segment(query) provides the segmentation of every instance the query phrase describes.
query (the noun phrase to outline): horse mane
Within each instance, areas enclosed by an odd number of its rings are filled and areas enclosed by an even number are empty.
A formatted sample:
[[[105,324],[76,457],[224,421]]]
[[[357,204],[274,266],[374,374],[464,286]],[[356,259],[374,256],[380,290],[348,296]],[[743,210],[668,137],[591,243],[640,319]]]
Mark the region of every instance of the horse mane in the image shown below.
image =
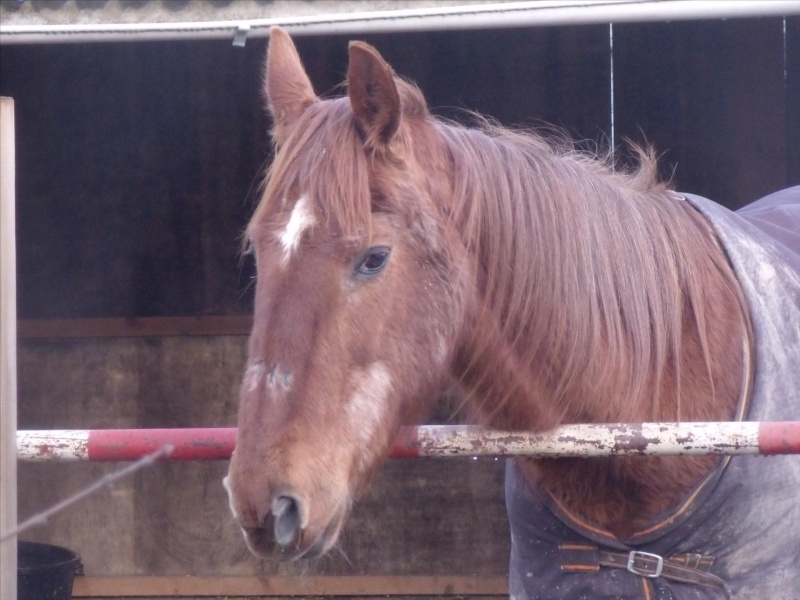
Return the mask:
[[[511,130],[484,120],[477,129],[441,124],[437,128],[454,160],[454,211],[465,242],[478,260],[484,301],[480,321],[486,322],[490,315],[502,315],[495,323],[508,347],[503,354],[516,357],[515,369],[525,373],[544,373],[551,412],[547,426],[566,421],[670,420],[681,419],[682,341],[688,327],[696,329],[702,353],[695,376],[706,377],[714,391],[707,337],[708,265],[724,274],[731,295],[740,296],[732,273],[707,226],[693,227],[684,203],[659,177],[653,149],[633,148],[640,158],[635,169],[620,169],[607,157],[580,152],[567,139]],[[484,329],[483,344],[497,346],[499,337]],[[498,410],[505,399],[494,398]]]
[[[701,371],[712,379],[706,340],[706,262],[697,260],[698,253],[708,254],[715,269],[729,274],[724,258],[711,251],[699,228],[687,226],[687,213],[681,202],[658,177],[653,151],[638,149],[638,167],[628,170],[616,168],[609,159],[577,151],[572,144],[536,133],[510,130],[485,120],[471,128],[429,116],[422,95],[413,85],[397,79],[405,117],[394,144],[381,156],[380,149],[366,147],[346,97],[315,102],[303,113],[268,171],[265,192],[248,229],[292,210],[288,199],[306,195],[318,220],[347,238],[370,231],[370,216],[376,202],[393,202],[377,196],[373,170],[381,157],[432,181],[438,174],[420,175],[421,166],[410,159],[423,153],[445,152],[439,159],[451,169],[452,198],[422,198],[422,208],[409,206],[406,198],[391,205],[396,211],[439,211],[433,218],[457,228],[474,264],[481,292],[480,329],[474,353],[492,352],[515,357],[518,383],[509,382],[507,396],[524,387],[526,374],[544,376],[553,414],[543,422],[672,420],[681,418],[681,341],[688,322],[697,329],[703,354]],[[484,414],[504,405],[507,398],[485,398],[496,407],[479,406]],[[678,394],[661,394],[665,377],[677,384]],[[466,392],[478,390],[482,382],[471,381]],[[731,294],[739,293],[730,275]]]

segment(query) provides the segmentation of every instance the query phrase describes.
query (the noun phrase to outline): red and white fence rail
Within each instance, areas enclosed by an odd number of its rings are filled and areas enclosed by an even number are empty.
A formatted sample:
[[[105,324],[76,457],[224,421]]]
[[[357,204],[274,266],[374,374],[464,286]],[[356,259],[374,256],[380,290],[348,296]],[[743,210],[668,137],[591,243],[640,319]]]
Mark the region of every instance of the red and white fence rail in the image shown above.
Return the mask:
[[[708,422],[567,425],[542,433],[493,431],[474,426],[441,426],[431,425],[403,428],[391,448],[392,457],[510,456],[521,455],[536,457],[579,457],[669,455],[759,455],[800,454],[800,421],[785,422]],[[234,450],[236,430],[232,428],[202,428],[196,429],[29,430],[17,431],[18,459],[39,461],[134,461],[169,444],[174,449],[162,460],[228,460]]]

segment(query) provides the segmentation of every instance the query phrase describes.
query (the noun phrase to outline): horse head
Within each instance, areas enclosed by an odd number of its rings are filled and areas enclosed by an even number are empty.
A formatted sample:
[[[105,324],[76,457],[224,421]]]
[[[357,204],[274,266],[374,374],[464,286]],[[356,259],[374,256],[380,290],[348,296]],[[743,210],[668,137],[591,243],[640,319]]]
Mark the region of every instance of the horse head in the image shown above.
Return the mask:
[[[445,380],[463,311],[463,290],[469,278],[462,249],[447,228],[447,196],[452,184],[445,153],[440,153],[421,93],[397,77],[375,49],[361,42],[350,43],[346,98],[321,99],[316,96],[292,40],[282,29],[272,29],[266,68],[266,91],[277,155],[268,173],[263,198],[246,232],[257,268],[253,326],[246,369],[241,387],[236,450],[225,482],[232,510],[253,553],[289,559],[322,555],[334,545],[354,499],[389,452],[392,439],[401,424],[420,421]]]

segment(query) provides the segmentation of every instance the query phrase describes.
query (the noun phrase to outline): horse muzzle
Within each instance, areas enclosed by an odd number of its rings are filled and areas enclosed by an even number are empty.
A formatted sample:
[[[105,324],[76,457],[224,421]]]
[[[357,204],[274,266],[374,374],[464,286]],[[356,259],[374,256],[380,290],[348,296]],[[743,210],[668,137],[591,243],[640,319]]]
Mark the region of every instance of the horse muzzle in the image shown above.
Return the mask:
[[[343,508],[336,510],[331,518],[322,525],[316,525],[310,522],[310,511],[308,502],[296,495],[286,491],[273,494],[270,510],[263,519],[256,521],[240,514],[234,507],[233,497],[226,478],[224,484],[230,496],[232,513],[239,523],[250,551],[256,556],[287,561],[315,558],[325,554],[335,543],[341,530],[347,511]]]

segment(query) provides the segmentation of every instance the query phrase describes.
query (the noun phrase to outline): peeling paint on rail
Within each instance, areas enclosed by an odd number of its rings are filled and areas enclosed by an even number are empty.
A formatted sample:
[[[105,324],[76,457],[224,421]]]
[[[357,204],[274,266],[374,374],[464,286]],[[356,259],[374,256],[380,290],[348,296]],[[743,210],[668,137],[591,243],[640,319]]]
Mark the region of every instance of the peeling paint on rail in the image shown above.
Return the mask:
[[[487,430],[476,426],[442,426],[428,425],[401,429],[390,452],[393,457],[528,456],[541,458],[663,455],[748,454],[753,455],[800,454],[800,422],[761,422],[601,424],[585,424],[565,425],[548,432],[536,433]],[[206,428],[202,429],[142,429],[17,431],[18,459],[38,461],[133,461],[170,443],[175,449],[163,460],[224,460],[229,458],[235,447],[236,430],[232,428]]]
[[[552,431],[539,434],[498,432],[469,427],[429,427],[425,433],[418,435],[419,456],[478,455],[524,455],[536,457],[590,457],[624,455],[755,454],[759,453],[759,423],[698,423],[670,424],[645,423],[640,424],[584,425],[566,425]]]
[[[89,431],[81,430],[43,430],[41,431],[17,431],[17,437],[18,459],[24,459],[41,461],[54,460],[88,460],[88,452]]]

